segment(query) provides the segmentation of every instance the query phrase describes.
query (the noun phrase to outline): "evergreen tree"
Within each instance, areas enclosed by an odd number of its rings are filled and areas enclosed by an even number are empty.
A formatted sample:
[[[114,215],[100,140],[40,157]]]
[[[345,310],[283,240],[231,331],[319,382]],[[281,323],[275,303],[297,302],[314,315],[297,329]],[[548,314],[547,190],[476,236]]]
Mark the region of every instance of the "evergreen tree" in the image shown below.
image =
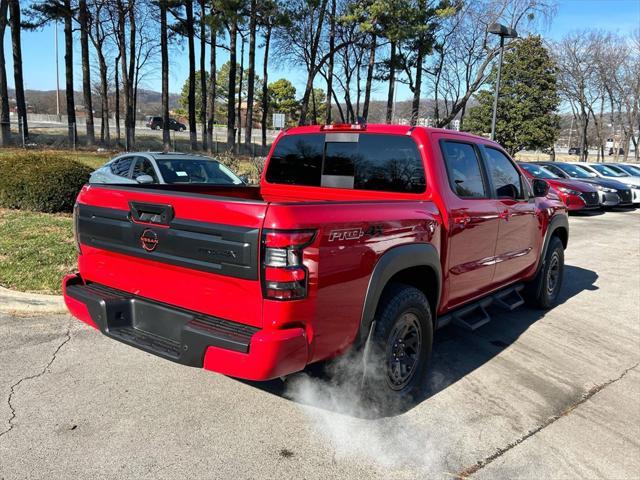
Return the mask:
[[[539,36],[530,36],[516,42],[513,49],[505,53],[498,102],[496,126],[496,140],[512,155],[524,149],[551,149],[559,133],[559,119],[557,112],[560,101],[557,89],[557,68],[553,59]],[[490,132],[497,71],[496,64],[489,77],[490,89],[481,91],[476,97],[478,105],[472,108],[464,124],[465,130],[487,136]]]

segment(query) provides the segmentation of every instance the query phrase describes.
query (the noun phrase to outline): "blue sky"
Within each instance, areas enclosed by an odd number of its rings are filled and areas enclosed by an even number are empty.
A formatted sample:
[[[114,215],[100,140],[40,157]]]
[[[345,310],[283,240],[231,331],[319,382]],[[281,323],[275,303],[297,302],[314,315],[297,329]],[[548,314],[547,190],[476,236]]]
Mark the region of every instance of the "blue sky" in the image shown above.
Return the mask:
[[[625,34],[640,26],[640,0],[559,0],[557,12],[550,25],[542,30],[543,36],[557,40],[569,32],[586,28],[595,28]],[[49,26],[40,31],[23,33],[23,62],[25,85],[26,89],[53,90],[56,84],[55,69],[55,46],[53,26]],[[188,66],[186,52],[177,49],[172,52],[170,60],[171,69],[170,88],[171,92],[179,92],[187,76]],[[284,77],[292,81],[300,93],[304,85],[305,77],[304,72],[287,69],[283,70],[271,64],[269,81]],[[9,85],[13,87],[13,72],[11,62],[11,48],[9,28],[5,34],[5,53],[7,60],[7,72]],[[60,72],[60,87],[64,90],[64,48],[62,27],[60,24],[58,33]],[[77,65],[74,81],[76,91],[81,89],[81,76],[79,42],[75,41],[74,61]],[[150,76],[142,87],[160,91],[160,75],[159,71]],[[386,87],[379,84],[373,94],[374,98],[386,98]],[[407,86],[401,86],[398,95],[398,101],[410,97]],[[219,50],[218,59],[219,65],[228,59],[223,52]],[[259,50],[257,68],[258,72],[262,71],[261,52]]]

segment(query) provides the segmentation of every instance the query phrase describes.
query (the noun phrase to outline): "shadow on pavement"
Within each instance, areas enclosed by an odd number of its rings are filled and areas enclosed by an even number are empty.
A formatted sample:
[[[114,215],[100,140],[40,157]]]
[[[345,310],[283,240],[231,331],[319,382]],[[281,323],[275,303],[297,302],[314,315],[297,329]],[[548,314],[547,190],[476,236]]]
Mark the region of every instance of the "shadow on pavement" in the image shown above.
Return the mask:
[[[406,412],[440,392],[483,365],[514,343],[533,324],[545,316],[545,311],[532,309],[524,307],[508,312],[497,307],[490,307],[491,322],[473,332],[456,327],[446,327],[435,332],[431,364],[425,379],[423,392],[419,397],[405,403],[398,409],[376,416],[381,417],[398,415]],[[562,289],[559,299],[560,304],[586,290],[596,290],[595,282],[599,276],[593,271],[566,264]],[[272,394],[294,401],[286,392],[286,383],[279,380],[263,382],[240,381]],[[322,368],[312,365],[302,373],[321,381],[330,381]],[[293,374],[291,379],[300,374]]]

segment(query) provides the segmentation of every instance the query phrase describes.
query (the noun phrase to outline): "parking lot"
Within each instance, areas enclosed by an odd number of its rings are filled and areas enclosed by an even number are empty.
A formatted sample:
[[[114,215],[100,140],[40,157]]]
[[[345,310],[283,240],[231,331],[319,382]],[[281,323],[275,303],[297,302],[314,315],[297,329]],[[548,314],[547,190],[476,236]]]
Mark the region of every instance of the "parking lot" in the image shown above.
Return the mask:
[[[0,479],[29,478],[319,478],[589,478],[640,479],[640,210],[571,217],[562,303],[547,314],[523,308],[510,313],[496,312],[492,322],[471,334],[452,327],[436,333],[432,365],[427,379],[428,395],[405,413],[389,418],[364,419],[349,391],[301,373],[282,383],[253,384],[174,364],[110,340],[68,316],[0,316]]]

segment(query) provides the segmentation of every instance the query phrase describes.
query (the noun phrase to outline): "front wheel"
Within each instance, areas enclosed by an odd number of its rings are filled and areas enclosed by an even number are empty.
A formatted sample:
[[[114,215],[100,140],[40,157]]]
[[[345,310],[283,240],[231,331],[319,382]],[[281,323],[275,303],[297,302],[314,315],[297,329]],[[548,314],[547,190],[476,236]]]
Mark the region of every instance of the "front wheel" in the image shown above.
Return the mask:
[[[524,291],[525,299],[530,306],[542,309],[549,309],[557,304],[559,295],[562,285],[564,273],[564,247],[561,240],[557,236],[553,236],[550,240],[545,256],[543,264],[535,278],[527,284]]]
[[[398,406],[400,401],[416,399],[421,390],[431,354],[433,335],[433,323],[428,300],[422,291],[410,286],[399,284],[389,285],[382,297],[376,313],[374,326],[369,343],[365,348],[364,366],[365,370],[363,386],[365,394],[379,405],[388,407],[390,403]]]

